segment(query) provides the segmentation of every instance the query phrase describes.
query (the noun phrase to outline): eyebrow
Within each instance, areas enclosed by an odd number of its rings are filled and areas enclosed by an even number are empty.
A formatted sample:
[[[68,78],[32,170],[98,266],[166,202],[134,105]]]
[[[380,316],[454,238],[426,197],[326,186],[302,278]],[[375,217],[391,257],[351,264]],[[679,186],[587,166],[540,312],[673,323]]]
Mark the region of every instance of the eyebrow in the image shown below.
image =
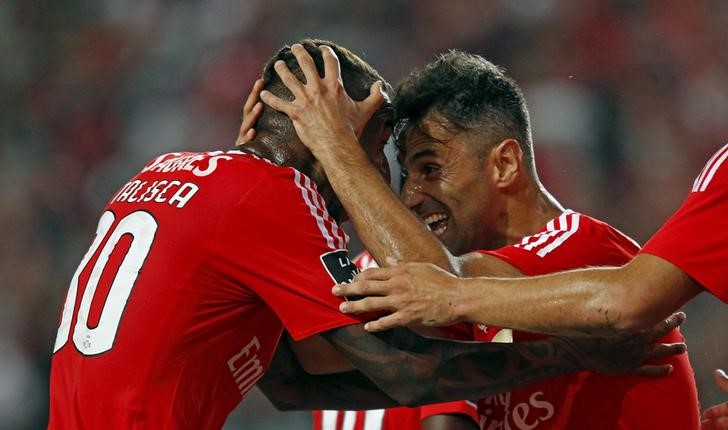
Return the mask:
[[[435,156],[438,154],[432,149],[425,149],[417,151],[414,154],[405,158],[405,161],[409,163],[413,163],[419,159],[429,156]]]

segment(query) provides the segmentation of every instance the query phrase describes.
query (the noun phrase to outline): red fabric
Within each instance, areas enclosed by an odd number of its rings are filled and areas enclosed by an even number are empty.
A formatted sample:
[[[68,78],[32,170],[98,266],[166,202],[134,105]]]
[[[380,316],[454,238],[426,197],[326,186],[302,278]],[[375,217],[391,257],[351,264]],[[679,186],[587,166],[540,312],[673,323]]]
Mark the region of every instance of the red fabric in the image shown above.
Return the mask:
[[[698,282],[705,288],[724,302],[728,303],[728,235],[728,168],[725,161],[728,157],[728,144],[713,156],[696,180],[692,190],[681,207],[647,243],[642,252],[660,257],[674,264]]]
[[[186,429],[221,428],[226,418],[268,366],[284,326],[297,339],[336,327],[360,322],[337,311],[340,300],[329,292],[335,283],[321,256],[345,247],[348,239],[330,218],[309,179],[293,169],[279,167],[250,155],[234,151],[223,153],[174,153],[156,159],[119,191],[107,204],[100,232],[122,231],[123,220],[132,220],[133,233],[123,236],[106,264],[98,259],[107,237],[79,269],[78,294],[66,304],[52,365],[50,388],[50,429],[86,428],[91,429]],[[84,355],[79,350],[90,351],[109,340],[93,330],[94,324],[114,319],[106,306],[122,303],[123,309],[117,329],[112,332],[113,347],[96,354]],[[93,299],[87,324],[91,330],[75,327],[82,295],[94,281],[90,273],[95,266],[106,267]],[[137,268],[119,270],[126,253],[144,257]],[[130,276],[137,277],[128,295],[110,281]],[[345,252],[336,255],[342,265],[348,261]],[[71,326],[64,344],[63,329]],[[148,248],[142,246],[144,238],[150,240]],[[75,342],[74,335],[87,336]]]
[[[699,429],[699,407],[693,372],[686,354],[661,361],[674,364],[673,374],[663,378],[630,377],[612,377],[586,372],[560,377],[507,393],[480,400],[478,404],[480,423],[482,429],[555,429],[583,430],[643,429],[684,430]],[[531,276],[590,266],[612,266],[625,264],[637,253],[638,247],[633,241],[607,224],[568,210],[564,215],[550,222],[536,234],[525,238],[518,244],[487,253],[503,259],[518,268],[526,275]],[[488,341],[505,335],[498,327],[475,326],[475,335],[478,340]],[[523,341],[540,338],[545,336],[514,331],[513,341]],[[680,332],[675,330],[661,340],[668,342],[683,341]]]
[[[313,411],[313,430],[342,430],[346,429],[361,430],[421,430],[421,421],[433,415],[450,414],[459,414],[468,416],[477,424],[477,411],[474,403],[465,401],[457,401],[412,408],[403,407],[368,411]],[[464,340],[472,340],[472,328],[470,324],[458,324],[440,329],[439,337]],[[355,257],[353,261],[360,270],[364,270],[378,266],[376,262],[368,252],[364,251]]]

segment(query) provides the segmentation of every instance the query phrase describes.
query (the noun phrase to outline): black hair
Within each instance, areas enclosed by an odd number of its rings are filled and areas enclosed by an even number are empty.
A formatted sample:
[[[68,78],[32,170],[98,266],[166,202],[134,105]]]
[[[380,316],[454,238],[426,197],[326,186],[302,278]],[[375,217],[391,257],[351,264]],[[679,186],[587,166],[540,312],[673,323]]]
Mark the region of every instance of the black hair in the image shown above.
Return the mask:
[[[473,131],[484,135],[485,145],[479,153],[483,153],[502,140],[512,138],[518,141],[524,154],[526,165],[532,168],[533,154],[529,115],[523,95],[519,87],[502,69],[480,56],[455,50],[438,56],[436,61],[419,70],[414,71],[398,84],[394,101],[395,133],[398,149],[402,152],[404,131],[410,127],[419,127],[423,119],[431,114],[446,121],[444,126],[454,131]]]
[[[319,46],[325,45],[332,48],[339,60],[342,80],[347,94],[356,101],[364,100],[369,94],[371,86],[378,80],[383,82],[383,91],[391,93],[393,88],[380,75],[376,70],[351,51],[331,41],[316,39],[304,39],[299,42],[311,56],[314,61],[320,76],[324,77],[324,62]],[[288,44],[279,50],[264,66],[262,77],[264,84],[264,88],[277,96],[291,101],[293,97],[274,69],[274,64],[281,59],[301,82],[305,82],[305,78]],[[256,125],[256,129],[269,131],[284,139],[295,135],[295,131],[289,118],[284,114],[264,105],[264,110]]]

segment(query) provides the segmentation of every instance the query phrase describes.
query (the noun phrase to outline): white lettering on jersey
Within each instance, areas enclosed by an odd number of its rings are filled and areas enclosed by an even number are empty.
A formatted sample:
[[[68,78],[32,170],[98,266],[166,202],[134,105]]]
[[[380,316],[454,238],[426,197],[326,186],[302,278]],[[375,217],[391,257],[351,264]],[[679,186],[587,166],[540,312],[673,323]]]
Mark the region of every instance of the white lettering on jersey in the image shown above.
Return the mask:
[[[129,182],[123,186],[117,194],[113,197],[112,202],[119,202],[138,203],[145,202],[165,203],[178,208],[183,208],[199,190],[199,186],[190,182],[185,183],[175,180],[170,181],[164,180],[153,181],[150,185],[147,181],[134,180]]]
[[[555,413],[555,409],[552,403],[542,399],[544,394],[541,390],[534,393],[529,397],[528,402],[522,402],[511,407],[511,394],[510,392],[489,397],[483,400],[479,412],[479,424],[481,429],[488,430],[531,430],[537,427],[541,423],[546,421],[553,417]],[[494,419],[493,414],[496,409],[502,411],[503,421]]]
[[[217,170],[219,160],[232,160],[233,157],[226,155],[221,155],[223,151],[215,151],[213,152],[186,154],[180,153],[173,153],[165,154],[157,158],[143,169],[142,172],[151,171],[162,173],[168,173],[182,171],[191,171],[195,176],[202,177],[207,176]],[[200,166],[199,163],[207,159],[207,166]]]
[[[242,396],[246,394],[263,374],[263,368],[257,353],[260,349],[260,344],[256,336],[237,354],[230,358],[227,363],[232,376],[235,381]]]

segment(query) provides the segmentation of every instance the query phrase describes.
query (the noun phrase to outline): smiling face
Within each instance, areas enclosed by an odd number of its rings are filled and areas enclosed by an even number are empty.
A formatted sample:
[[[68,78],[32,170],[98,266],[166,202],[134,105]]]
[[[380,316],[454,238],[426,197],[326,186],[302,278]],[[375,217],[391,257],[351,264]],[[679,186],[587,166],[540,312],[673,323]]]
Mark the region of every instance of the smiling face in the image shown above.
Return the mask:
[[[485,144],[471,131],[454,131],[434,115],[430,114],[417,126],[413,126],[404,131],[404,149],[400,157],[406,177],[403,183],[401,197],[403,203],[419,217],[453,254],[458,255],[478,249],[492,249],[500,245],[504,239],[497,233],[496,227],[503,211],[503,199],[497,189],[493,175],[494,167],[490,156],[490,148],[484,149]]]

